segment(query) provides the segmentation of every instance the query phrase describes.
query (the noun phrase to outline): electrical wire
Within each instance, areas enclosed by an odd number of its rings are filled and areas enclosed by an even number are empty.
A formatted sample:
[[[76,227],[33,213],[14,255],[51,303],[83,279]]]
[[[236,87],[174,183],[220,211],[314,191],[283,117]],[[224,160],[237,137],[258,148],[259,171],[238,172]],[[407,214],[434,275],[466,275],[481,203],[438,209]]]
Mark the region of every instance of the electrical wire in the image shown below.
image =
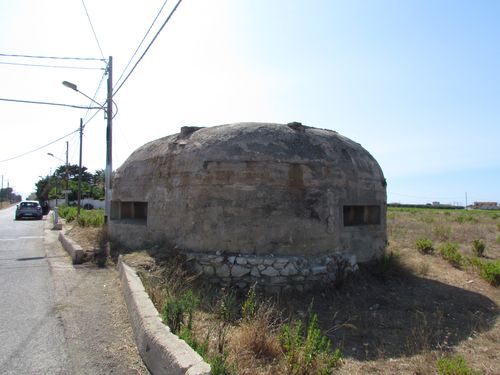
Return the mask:
[[[105,68],[89,67],[80,67],[74,66],[76,67],[68,66],[63,66],[39,64],[16,63],[11,62],[0,62],[0,64],[6,65],[21,66],[35,67],[52,68],[74,69],[77,70],[105,70]]]
[[[16,99],[4,98],[0,98],[0,101],[14,102],[18,103],[33,104],[39,104],[44,105],[59,106],[75,108],[80,109],[102,109],[99,107],[80,106],[67,104],[59,103],[48,102],[36,101],[26,100]]]
[[[95,39],[97,43],[102,58],[104,59],[104,55],[96,33],[94,28],[89,14],[86,6],[84,0],[82,0],[82,3],[90,25]]]
[[[66,57],[48,56],[34,55],[30,55],[10,54],[0,53],[0,56],[9,57],[24,58],[45,59],[66,60],[73,60],[94,61],[100,61],[105,62],[108,61],[104,58],[100,59],[101,58],[96,58],[74,57]]]
[[[182,1],[183,0],[178,0],[178,1],[175,6],[172,10],[167,18],[153,38],[152,40],[141,56],[130,71],[122,82],[113,94],[113,96],[117,94],[121,88],[128,79],[140,62],[144,57],[154,42],[161,32],[165,26],[169,21],[175,12]]]
[[[116,85],[119,85],[120,81],[128,68],[132,62],[133,58],[135,57],[146,38],[149,34],[152,28],[156,22],[163,10],[168,0],[165,0],[163,4],[151,24],[141,41],[126,65],[117,81],[116,80]]]
[[[53,144],[77,132],[81,129],[78,129],[74,131],[44,145],[32,150],[19,155],[2,160],[0,160],[0,163],[9,161],[20,158],[40,150]]]

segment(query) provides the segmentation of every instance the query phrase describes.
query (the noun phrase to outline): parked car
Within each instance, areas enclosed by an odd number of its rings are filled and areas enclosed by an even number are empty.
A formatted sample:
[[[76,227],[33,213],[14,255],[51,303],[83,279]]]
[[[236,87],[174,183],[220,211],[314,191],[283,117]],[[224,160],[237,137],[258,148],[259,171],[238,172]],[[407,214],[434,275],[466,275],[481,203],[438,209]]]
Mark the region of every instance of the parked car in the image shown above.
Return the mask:
[[[24,217],[29,217],[34,218],[40,220],[43,216],[42,208],[38,201],[29,201],[25,200],[27,201],[22,201],[18,203],[16,207],[15,220],[18,220]]]

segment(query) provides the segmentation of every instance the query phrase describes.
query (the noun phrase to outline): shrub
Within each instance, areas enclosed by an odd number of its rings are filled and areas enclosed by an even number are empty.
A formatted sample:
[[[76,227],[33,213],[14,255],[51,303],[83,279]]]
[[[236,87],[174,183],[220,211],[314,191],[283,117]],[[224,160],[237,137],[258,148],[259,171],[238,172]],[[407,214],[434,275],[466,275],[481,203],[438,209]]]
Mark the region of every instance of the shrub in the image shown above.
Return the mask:
[[[100,227],[104,225],[104,211],[101,209],[93,210],[89,210],[81,209],[77,224],[82,227]],[[65,219],[68,223],[77,220],[77,207],[63,206],[59,208],[59,215]]]
[[[301,320],[294,324],[283,324],[280,338],[280,342],[286,357],[288,369],[288,373],[297,375],[308,374],[330,374],[333,368],[338,365],[342,357],[341,349],[338,347],[332,352],[331,350],[332,346],[330,341],[320,332],[317,321],[317,315],[313,314],[305,333],[303,324]]]
[[[484,241],[480,239],[475,239],[474,241],[473,239],[472,246],[473,254],[479,257],[482,257],[484,253],[485,249],[486,246]]]
[[[464,260],[462,255],[459,251],[459,246],[457,243],[445,242],[439,246],[439,253],[441,254],[442,258],[446,260],[455,267],[460,268],[463,264]]]
[[[164,322],[169,326],[173,333],[177,333],[181,332],[181,328],[185,327],[190,331],[192,327],[192,320],[194,311],[199,304],[199,299],[194,294],[190,288],[179,297],[171,296],[166,296],[162,317]]]
[[[440,375],[475,375],[480,373],[467,366],[465,361],[463,357],[459,355],[455,357],[443,357],[437,361],[438,373]]]
[[[430,239],[426,238],[421,238],[416,241],[416,247],[419,252],[423,254],[432,254],[434,250],[432,241]]]
[[[470,261],[477,269],[481,277],[488,282],[493,286],[497,286],[500,285],[500,260],[492,261],[493,262],[483,261],[478,258],[472,258]]]

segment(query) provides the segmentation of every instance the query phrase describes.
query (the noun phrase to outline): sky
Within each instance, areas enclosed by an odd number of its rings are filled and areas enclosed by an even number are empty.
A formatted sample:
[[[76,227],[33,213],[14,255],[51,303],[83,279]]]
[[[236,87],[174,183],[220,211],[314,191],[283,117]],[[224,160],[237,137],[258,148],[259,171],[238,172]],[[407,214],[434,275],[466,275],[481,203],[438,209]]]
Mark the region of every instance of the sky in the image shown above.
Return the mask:
[[[115,114],[113,121],[113,169],[118,168],[135,149],[150,141],[179,132],[181,126],[208,126],[247,121],[285,123],[297,121],[309,126],[334,130],[362,145],[377,159],[387,180],[388,202],[411,203],[438,202],[461,205],[477,201],[500,201],[500,5],[499,1],[417,0],[183,0],[131,74],[125,79],[178,1],[168,0],[140,48],[139,44],[166,0],[17,0],[0,2],[0,98],[68,104],[86,107],[93,104],[82,95],[60,84],[65,80],[76,84],[81,92],[103,104],[106,98],[105,60],[112,55]],[[83,163],[91,172],[105,168],[106,124],[103,111],[59,106],[29,104],[0,100],[0,173],[7,184],[24,197],[35,190],[35,183],[64,163],[67,141],[69,163],[78,164],[80,117],[85,124],[83,139]],[[14,57],[8,55],[96,58],[92,60],[39,59]],[[47,65],[59,67],[39,67],[30,65]]]

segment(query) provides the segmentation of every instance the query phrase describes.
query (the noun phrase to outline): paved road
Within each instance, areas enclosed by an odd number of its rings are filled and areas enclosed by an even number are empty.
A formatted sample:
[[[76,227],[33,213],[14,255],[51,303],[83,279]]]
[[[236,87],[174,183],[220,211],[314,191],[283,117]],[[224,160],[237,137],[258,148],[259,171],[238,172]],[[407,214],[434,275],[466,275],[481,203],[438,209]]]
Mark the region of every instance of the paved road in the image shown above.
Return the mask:
[[[0,371],[4,374],[20,374],[51,373],[56,374],[71,373],[65,347],[64,329],[55,311],[54,287],[43,243],[45,221],[28,220],[22,221],[14,221],[14,208],[0,210],[0,317],[1,321],[0,332]]]
[[[125,306],[121,297],[119,284],[114,268],[99,269],[91,265],[73,266],[70,259],[57,241],[57,232],[49,230],[49,222],[32,220],[14,221],[14,208],[0,210],[0,374],[144,374],[148,373],[141,361],[134,344]]]

